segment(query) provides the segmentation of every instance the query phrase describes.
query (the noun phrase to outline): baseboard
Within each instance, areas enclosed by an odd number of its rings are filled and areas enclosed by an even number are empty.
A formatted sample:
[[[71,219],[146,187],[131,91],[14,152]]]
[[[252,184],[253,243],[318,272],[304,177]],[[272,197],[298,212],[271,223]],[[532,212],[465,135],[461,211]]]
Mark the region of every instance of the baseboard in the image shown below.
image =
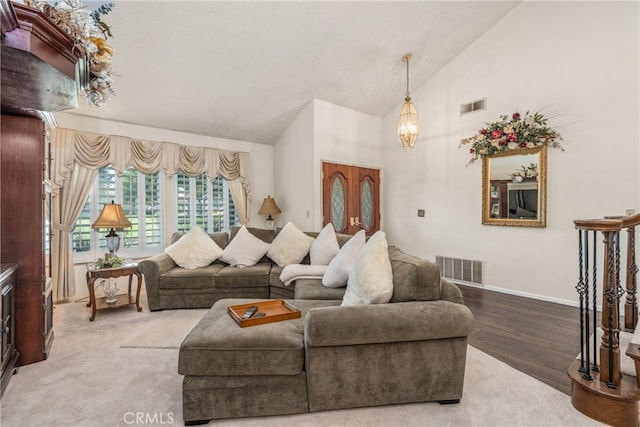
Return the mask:
[[[563,299],[532,293],[522,291],[499,287],[488,285],[483,286],[473,283],[461,281],[455,281],[454,283],[476,288],[485,289],[490,291],[503,293],[518,296],[555,303],[573,307],[579,307],[579,302],[577,301]],[[597,307],[600,311],[600,306]]]

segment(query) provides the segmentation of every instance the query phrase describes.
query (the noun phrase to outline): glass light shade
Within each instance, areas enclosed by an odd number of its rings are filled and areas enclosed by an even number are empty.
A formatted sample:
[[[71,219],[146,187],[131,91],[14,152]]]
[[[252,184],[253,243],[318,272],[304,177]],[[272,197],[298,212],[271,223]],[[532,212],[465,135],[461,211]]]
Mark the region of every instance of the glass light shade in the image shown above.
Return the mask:
[[[418,114],[412,102],[410,97],[407,96],[401,110],[398,121],[398,134],[402,147],[406,149],[413,148],[417,140],[419,131]]]

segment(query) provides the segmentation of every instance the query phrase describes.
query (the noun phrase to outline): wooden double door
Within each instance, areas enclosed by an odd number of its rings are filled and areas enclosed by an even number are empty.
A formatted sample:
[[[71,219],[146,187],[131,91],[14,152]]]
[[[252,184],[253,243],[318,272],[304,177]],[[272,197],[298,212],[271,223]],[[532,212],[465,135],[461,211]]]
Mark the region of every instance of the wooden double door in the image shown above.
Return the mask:
[[[364,229],[368,237],[380,229],[380,185],[379,170],[354,166],[323,162],[322,166],[323,176],[322,184],[323,188],[323,226],[331,222],[338,233],[353,234],[362,229]]]

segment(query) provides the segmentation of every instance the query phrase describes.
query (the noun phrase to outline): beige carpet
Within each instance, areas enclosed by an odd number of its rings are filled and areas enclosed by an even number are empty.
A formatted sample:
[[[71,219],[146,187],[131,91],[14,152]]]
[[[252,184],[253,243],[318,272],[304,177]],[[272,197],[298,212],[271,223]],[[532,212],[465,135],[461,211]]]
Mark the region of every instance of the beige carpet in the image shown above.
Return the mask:
[[[186,335],[197,323],[204,315],[209,310],[205,309],[195,309],[193,310],[172,310],[170,316],[165,316],[152,324],[151,326],[130,340],[121,345],[122,348],[139,348],[162,349],[178,349]]]
[[[49,426],[111,426],[152,425],[156,426],[183,425],[181,405],[181,376],[176,374],[178,349],[166,349],[181,340],[203,311],[167,311],[150,313],[146,308],[140,313],[128,308],[98,312],[94,322],[89,322],[89,310],[84,303],[69,303],[55,306],[55,337],[50,358],[46,361],[22,367],[17,375],[13,376],[2,399],[0,417],[2,427]],[[212,421],[209,425],[220,426],[395,426],[579,426],[600,425],[572,409],[569,396],[469,346],[463,399],[460,404],[444,406],[434,403],[411,404],[324,412],[277,417]],[[122,345],[134,345],[137,340],[139,346],[159,348],[129,348]]]

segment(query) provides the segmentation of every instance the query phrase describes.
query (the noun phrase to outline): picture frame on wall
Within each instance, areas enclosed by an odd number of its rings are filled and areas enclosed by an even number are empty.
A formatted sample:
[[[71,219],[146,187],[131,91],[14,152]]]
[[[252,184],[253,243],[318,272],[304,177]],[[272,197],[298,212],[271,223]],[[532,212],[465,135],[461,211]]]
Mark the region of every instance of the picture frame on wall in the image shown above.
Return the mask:
[[[499,196],[497,187],[493,186],[491,186],[490,197],[493,198],[498,198]]]

